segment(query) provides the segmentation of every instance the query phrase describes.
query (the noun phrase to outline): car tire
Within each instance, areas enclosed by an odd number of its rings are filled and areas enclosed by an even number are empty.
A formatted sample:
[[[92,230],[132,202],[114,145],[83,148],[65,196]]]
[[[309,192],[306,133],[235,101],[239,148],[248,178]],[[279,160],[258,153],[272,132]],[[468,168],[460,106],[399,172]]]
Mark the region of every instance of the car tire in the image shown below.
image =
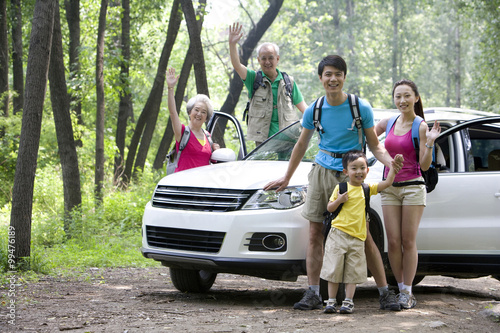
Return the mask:
[[[175,288],[182,292],[189,292],[200,293],[207,292],[212,286],[216,279],[217,273],[214,273],[202,270],[192,270],[184,269],[170,268],[170,277],[173,284]]]

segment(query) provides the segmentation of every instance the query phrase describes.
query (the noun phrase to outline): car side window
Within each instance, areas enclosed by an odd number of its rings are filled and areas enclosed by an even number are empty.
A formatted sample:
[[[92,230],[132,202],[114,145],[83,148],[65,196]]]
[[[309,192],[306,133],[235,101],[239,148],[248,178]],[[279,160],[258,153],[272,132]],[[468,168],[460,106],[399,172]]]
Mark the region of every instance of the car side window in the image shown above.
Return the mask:
[[[471,142],[471,147],[470,151],[473,161],[473,167],[474,171],[484,172],[485,171],[500,171],[500,123],[494,123],[490,124],[483,124],[468,128]]]

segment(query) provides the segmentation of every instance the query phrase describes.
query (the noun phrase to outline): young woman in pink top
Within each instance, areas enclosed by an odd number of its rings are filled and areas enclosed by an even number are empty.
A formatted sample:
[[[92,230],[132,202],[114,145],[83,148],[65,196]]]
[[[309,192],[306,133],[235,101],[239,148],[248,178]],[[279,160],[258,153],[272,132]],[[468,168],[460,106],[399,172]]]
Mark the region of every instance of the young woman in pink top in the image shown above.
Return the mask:
[[[186,107],[189,118],[189,127],[191,131],[190,138],[181,155],[175,172],[184,170],[209,164],[212,151],[218,149],[219,145],[214,142],[211,148],[209,141],[202,128],[203,124],[209,120],[213,113],[213,108],[210,100],[207,95],[199,94],[189,100]],[[176,149],[179,150],[179,144],[186,125],[181,124],[176,108],[174,93],[174,88],[177,83],[179,76],[175,76],[175,70],[171,67],[167,72],[166,80],[168,89],[168,108],[176,142]]]
[[[395,83],[392,94],[394,103],[400,112],[399,116],[390,131],[386,134],[385,147],[392,157],[398,154],[402,154],[404,158],[403,167],[395,178],[395,183],[381,193],[384,220],[388,241],[388,254],[391,267],[398,284],[399,290],[398,301],[402,309],[413,308],[416,304],[416,300],[412,292],[412,283],[416,273],[418,261],[416,238],[419,225],[426,203],[426,190],[420,170],[426,170],[430,167],[432,160],[432,149],[441,129],[437,121],[430,130],[425,121],[421,122],[419,127],[420,145],[419,164],[416,158],[416,152],[412,144],[411,130],[413,122],[417,115],[424,119],[422,102],[416,84],[409,80],[404,79]],[[389,118],[380,121],[375,127],[378,136],[386,131]],[[422,181],[422,184],[413,185],[417,181]]]

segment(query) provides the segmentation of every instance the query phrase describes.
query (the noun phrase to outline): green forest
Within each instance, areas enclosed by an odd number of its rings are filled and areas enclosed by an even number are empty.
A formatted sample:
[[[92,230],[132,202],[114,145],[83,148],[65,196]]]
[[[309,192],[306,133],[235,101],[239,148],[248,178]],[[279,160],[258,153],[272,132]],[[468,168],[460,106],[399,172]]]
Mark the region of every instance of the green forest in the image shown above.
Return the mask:
[[[275,42],[280,48],[279,69],[293,75],[307,103],[311,103],[323,93],[317,74],[317,64],[325,55],[338,54],[345,58],[348,66],[345,91],[359,95],[375,108],[394,108],[391,96],[393,83],[403,78],[411,79],[418,85],[424,107],[451,107],[500,113],[500,0],[221,0],[113,1],[63,0],[0,1],[0,270],[5,272],[19,267],[47,273],[57,268],[84,266],[142,266],[155,264],[143,259],[140,255],[142,214],[158,180],[165,176],[164,157],[174,142],[168,115],[164,72],[172,66],[180,76],[175,95],[182,122],[188,122],[184,103],[197,93],[209,94],[216,110],[233,114],[240,121],[247,101],[245,88],[231,66],[228,41],[228,26],[236,21],[243,25],[244,35],[239,46],[241,62],[258,70],[255,49],[261,42]]]

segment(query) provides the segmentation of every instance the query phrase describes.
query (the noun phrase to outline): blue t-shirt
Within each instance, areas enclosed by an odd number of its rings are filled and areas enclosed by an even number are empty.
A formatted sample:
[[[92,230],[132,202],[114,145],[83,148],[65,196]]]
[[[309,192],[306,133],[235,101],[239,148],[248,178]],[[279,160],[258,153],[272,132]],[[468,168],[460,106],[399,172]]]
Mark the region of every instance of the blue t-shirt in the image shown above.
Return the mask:
[[[319,148],[330,152],[339,153],[345,153],[351,150],[362,150],[362,146],[359,142],[358,130],[353,122],[348,99],[342,104],[338,106],[333,106],[329,105],[325,97],[322,108],[321,117],[321,123],[325,133],[320,133],[320,139]],[[315,162],[326,168],[341,171],[343,170],[341,158],[335,158],[320,151],[315,158]],[[362,124],[363,128],[370,128],[374,126],[373,111],[371,105],[359,97],[359,110],[362,120]],[[313,121],[314,105],[314,101],[305,111],[302,120],[302,126],[307,129],[315,130]],[[364,131],[363,133],[363,142],[364,140]]]

